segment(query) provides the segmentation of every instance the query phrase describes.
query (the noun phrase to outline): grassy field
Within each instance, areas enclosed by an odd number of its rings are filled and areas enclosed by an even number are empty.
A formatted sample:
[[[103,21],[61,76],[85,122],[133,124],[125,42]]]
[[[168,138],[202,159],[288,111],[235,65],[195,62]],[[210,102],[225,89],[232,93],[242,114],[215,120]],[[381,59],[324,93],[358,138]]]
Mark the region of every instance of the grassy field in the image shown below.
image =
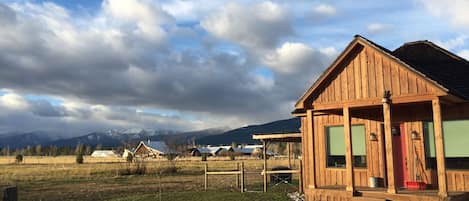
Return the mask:
[[[286,192],[296,191],[296,187],[286,184],[271,186],[271,192],[265,194],[257,192],[262,190],[262,176],[258,173],[246,174],[246,188],[249,192],[241,194],[236,185],[236,177],[232,175],[209,175],[209,192],[204,192],[204,162],[197,160],[176,161],[175,165],[177,169],[176,173],[161,172],[170,168],[174,163],[164,160],[154,160],[145,162],[146,170],[146,175],[131,175],[123,176],[118,173],[122,170],[131,167],[120,159],[99,159],[85,158],[85,164],[74,164],[74,155],[65,157],[24,157],[25,164],[15,164],[13,158],[0,157],[0,186],[11,185],[18,185],[20,200],[136,200],[182,200],[186,201],[193,200],[257,200],[287,200]],[[220,161],[208,160],[209,170],[234,170],[238,161]],[[262,160],[243,160],[247,172],[260,172],[262,168]],[[287,160],[269,160],[269,166],[286,165]]]

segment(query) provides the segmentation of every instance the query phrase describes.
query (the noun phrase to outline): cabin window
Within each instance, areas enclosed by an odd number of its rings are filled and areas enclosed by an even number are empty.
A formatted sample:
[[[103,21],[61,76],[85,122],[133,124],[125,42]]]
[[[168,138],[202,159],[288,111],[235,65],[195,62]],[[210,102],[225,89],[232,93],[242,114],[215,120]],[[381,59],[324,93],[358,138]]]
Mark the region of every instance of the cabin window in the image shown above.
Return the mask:
[[[326,129],[326,135],[327,167],[333,167],[344,168],[346,163],[345,160],[345,145],[344,126],[327,126]],[[367,167],[366,158],[366,148],[365,129],[364,125],[352,125],[352,141],[353,163],[354,167]]]
[[[469,148],[466,147],[469,145],[469,120],[452,120],[450,121],[443,121],[443,132],[445,152],[445,163],[447,169],[469,169]],[[423,129],[424,127],[424,136],[426,159],[427,169],[436,169],[436,156],[434,136],[434,131],[433,122],[424,122]]]

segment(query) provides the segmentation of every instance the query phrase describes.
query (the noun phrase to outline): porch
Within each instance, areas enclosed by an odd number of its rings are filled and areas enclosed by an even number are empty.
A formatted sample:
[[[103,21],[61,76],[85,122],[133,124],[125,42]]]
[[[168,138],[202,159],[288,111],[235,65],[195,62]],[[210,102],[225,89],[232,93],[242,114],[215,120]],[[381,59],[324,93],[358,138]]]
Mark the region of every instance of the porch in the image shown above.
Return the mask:
[[[400,189],[395,193],[387,193],[387,188],[380,187],[376,188],[364,187],[356,187],[356,190],[353,195],[346,191],[346,186],[342,185],[337,185],[333,186],[326,186],[314,189],[308,189],[304,192],[308,200],[319,201],[386,201],[390,200],[395,201],[419,201],[423,200],[428,201],[441,201],[445,200],[458,201],[464,201],[469,200],[469,193],[465,192],[453,192],[449,193],[447,198],[443,198],[438,195],[438,190],[434,189],[414,191],[415,190]]]

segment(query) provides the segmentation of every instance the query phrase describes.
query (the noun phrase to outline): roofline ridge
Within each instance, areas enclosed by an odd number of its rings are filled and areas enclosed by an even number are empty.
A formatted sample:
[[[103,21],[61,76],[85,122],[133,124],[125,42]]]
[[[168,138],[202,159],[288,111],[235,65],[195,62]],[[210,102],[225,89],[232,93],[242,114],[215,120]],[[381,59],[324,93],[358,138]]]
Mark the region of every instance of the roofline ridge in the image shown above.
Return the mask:
[[[400,49],[406,46],[408,46],[418,44],[426,44],[449,56],[453,58],[466,63],[467,64],[469,64],[469,61],[462,57],[444,48],[433,42],[429,40],[420,40],[418,41],[408,42],[395,49],[396,50],[392,51],[394,53]]]

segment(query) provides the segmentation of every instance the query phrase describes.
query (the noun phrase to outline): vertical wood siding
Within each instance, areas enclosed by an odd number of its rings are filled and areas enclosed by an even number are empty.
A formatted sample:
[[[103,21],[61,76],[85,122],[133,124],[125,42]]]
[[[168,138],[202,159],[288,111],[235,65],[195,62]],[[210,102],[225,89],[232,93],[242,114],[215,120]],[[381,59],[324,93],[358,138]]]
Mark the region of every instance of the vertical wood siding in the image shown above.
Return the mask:
[[[331,76],[313,97],[314,104],[331,103],[337,103],[345,101],[349,101],[371,99],[381,98],[385,90],[390,90],[393,96],[431,95],[440,90],[425,80],[416,73],[400,65],[400,64],[369,47],[363,47],[354,50],[350,56],[344,60],[344,61]]]

